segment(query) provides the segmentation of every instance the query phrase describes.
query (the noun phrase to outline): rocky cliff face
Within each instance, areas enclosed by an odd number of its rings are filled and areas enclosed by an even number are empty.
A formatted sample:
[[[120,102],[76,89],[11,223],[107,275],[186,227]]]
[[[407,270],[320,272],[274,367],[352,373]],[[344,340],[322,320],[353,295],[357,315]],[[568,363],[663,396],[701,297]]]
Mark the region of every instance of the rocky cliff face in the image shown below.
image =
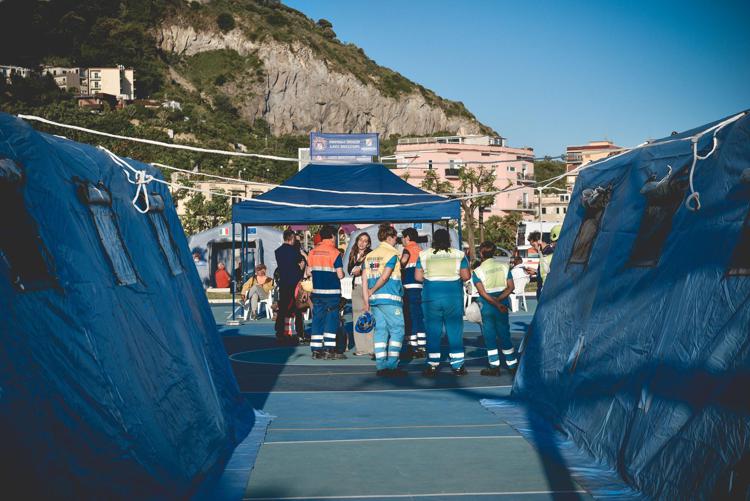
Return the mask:
[[[218,31],[198,30],[188,24],[171,22],[160,27],[156,36],[161,50],[178,56],[190,56],[203,52],[229,48],[243,56],[250,55],[259,58],[264,67],[263,82],[255,76],[240,77],[222,86],[222,91],[228,95],[243,117],[251,121],[262,117],[269,123],[274,134],[303,134],[320,129],[339,132],[360,132],[377,131],[387,137],[393,134],[406,135],[428,135],[440,131],[465,134],[475,134],[488,129],[473,118],[463,115],[450,115],[439,106],[429,103],[418,90],[395,97],[386,96],[373,85],[364,83],[351,74],[332,70],[328,63],[316,55],[311,48],[299,42],[284,44],[268,38],[253,42],[238,28],[226,33]]]

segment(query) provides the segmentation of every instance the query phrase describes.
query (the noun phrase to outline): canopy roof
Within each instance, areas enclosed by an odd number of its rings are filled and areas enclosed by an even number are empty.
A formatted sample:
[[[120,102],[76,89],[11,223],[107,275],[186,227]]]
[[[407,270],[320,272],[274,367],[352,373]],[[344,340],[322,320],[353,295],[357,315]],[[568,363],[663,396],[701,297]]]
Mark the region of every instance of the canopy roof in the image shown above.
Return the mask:
[[[409,184],[381,164],[355,164],[337,165],[310,164],[281,185],[254,199],[244,201],[233,206],[232,222],[236,223],[260,225],[292,224],[296,223],[311,224],[347,222],[351,223],[380,222],[424,222],[460,218],[460,202],[426,192]]]

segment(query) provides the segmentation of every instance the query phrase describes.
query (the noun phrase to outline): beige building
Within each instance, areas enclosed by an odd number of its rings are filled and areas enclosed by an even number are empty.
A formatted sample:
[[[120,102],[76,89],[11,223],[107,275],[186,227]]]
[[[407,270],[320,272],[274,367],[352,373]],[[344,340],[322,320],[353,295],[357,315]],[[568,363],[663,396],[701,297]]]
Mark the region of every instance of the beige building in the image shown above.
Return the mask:
[[[548,192],[542,194],[540,201],[540,211],[537,212],[537,216],[538,220],[549,222],[562,222],[566,216],[571,197],[570,193],[562,193],[564,192],[554,193]]]
[[[6,65],[0,65],[0,77],[5,79],[9,83],[13,75],[18,75],[25,78],[29,76],[32,72],[31,68],[26,68],[18,66]]]
[[[577,146],[568,146],[566,150],[566,167],[567,173],[582,165],[588,164],[590,162],[611,156],[621,152],[626,149],[616,145],[611,141],[605,140],[603,141],[590,141],[587,145]],[[566,177],[567,184],[572,187],[575,183],[577,176],[577,172]]]
[[[192,187],[203,191],[205,196],[209,201],[215,196],[208,192],[216,192],[223,191],[228,194],[232,195],[236,202],[255,197],[269,190],[275,186],[261,183],[245,182],[206,181],[204,182],[193,182]],[[178,215],[181,216],[185,215],[186,209],[185,205],[195,192],[192,192],[186,197],[178,201],[176,209]],[[184,174],[174,173],[171,177],[172,182],[179,184],[187,178]],[[180,188],[171,187],[172,194]],[[229,197],[225,197],[227,204],[231,203]]]
[[[123,66],[119,66],[114,68],[89,68],[85,69],[81,84],[81,93],[90,95],[101,93],[112,95],[123,100],[135,100],[135,85],[134,70]]]
[[[455,190],[459,189],[459,171],[462,166],[477,167],[481,165],[494,171],[496,178],[494,185],[499,190],[510,186],[523,188],[506,193],[498,194],[492,206],[485,208],[485,218],[494,215],[502,216],[512,212],[520,212],[530,217],[534,215],[535,206],[533,185],[534,163],[534,152],[532,148],[516,148],[508,147],[504,138],[496,136],[477,136],[454,136],[411,138],[399,139],[395,154],[397,168],[393,172],[406,179],[411,184],[419,187],[424,180],[426,172],[431,169],[437,172],[439,177],[450,182]]]

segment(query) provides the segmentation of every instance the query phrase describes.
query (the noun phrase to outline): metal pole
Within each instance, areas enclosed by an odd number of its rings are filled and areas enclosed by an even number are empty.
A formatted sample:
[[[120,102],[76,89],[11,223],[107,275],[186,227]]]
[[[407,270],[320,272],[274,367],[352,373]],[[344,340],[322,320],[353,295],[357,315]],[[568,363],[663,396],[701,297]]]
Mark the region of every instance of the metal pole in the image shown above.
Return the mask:
[[[458,222],[458,248],[461,249],[462,249],[462,229],[461,218],[459,218],[457,222]]]
[[[235,303],[236,305],[235,291],[236,287],[232,287],[233,284],[235,263],[235,224],[233,220],[231,227],[232,237],[232,254],[231,252],[232,273],[230,281],[230,285],[232,293],[232,320],[235,321]]]

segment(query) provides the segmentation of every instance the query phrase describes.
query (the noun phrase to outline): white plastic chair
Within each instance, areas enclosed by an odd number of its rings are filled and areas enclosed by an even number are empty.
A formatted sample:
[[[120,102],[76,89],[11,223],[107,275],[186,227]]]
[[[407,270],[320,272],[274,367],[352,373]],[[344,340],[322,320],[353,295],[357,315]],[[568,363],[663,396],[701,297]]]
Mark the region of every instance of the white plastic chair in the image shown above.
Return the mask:
[[[528,311],[525,288],[530,281],[530,279],[527,275],[526,277],[514,278],[514,282],[515,288],[513,292],[510,296],[511,307],[511,311],[515,312],[519,311],[519,299],[521,303],[522,301],[524,311]]]
[[[260,316],[261,308],[264,304],[265,306],[266,318],[272,319],[273,315],[272,308],[272,296],[273,295],[269,294],[268,298],[259,300],[256,315]]]

